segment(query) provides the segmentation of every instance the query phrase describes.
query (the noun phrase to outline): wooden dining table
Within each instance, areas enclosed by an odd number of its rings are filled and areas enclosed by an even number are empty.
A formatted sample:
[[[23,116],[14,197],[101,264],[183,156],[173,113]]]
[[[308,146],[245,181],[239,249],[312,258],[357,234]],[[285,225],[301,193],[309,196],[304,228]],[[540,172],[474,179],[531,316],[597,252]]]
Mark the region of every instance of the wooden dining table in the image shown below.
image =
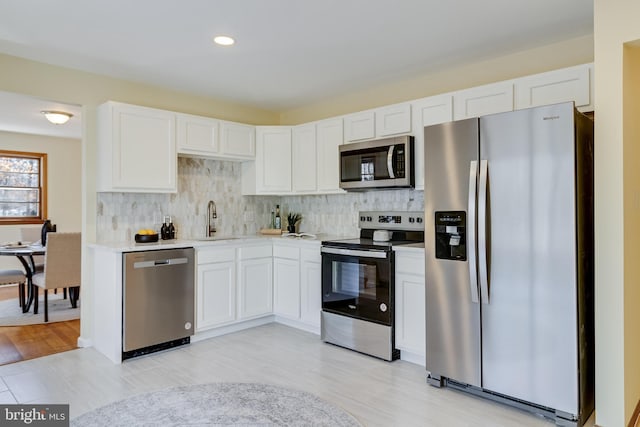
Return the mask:
[[[26,294],[25,291],[25,286],[22,284],[19,285],[19,298],[23,313],[28,312],[37,292],[32,282],[33,275],[35,272],[35,267],[34,256],[40,255],[44,255],[46,251],[46,247],[38,243],[30,245],[0,245],[0,256],[16,256],[22,265],[27,279],[26,284]]]

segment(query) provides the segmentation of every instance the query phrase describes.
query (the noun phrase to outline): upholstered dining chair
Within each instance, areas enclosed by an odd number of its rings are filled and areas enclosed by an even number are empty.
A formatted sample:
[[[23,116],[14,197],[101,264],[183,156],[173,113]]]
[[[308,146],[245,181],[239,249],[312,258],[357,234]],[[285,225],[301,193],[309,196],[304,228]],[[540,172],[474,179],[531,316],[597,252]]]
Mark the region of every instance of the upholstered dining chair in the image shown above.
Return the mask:
[[[32,243],[41,241],[41,228],[28,227],[24,227],[20,229],[22,241]],[[35,268],[34,273],[42,273],[44,270],[44,255],[34,255],[32,261]],[[67,297],[67,290],[65,287],[63,290],[63,298],[66,299]],[[58,294],[57,293],[57,289],[54,289],[54,293]]]
[[[23,271],[15,269],[16,270],[0,270],[0,285],[14,284],[18,284],[19,288],[19,306],[22,307],[24,300],[26,277]]]
[[[23,227],[20,229],[21,237],[21,241],[30,243],[39,242],[41,239],[41,229],[32,227]],[[35,269],[35,273],[42,272],[44,269],[44,256],[40,255],[34,255],[33,258]]]
[[[51,233],[47,235],[47,247],[45,255],[44,271],[34,275],[32,280],[34,285],[44,290],[44,321],[48,323],[48,289],[69,288],[69,299],[73,308],[77,308],[77,303],[79,296],[81,276],[81,233]],[[34,314],[37,314],[38,308],[38,297],[34,298]]]

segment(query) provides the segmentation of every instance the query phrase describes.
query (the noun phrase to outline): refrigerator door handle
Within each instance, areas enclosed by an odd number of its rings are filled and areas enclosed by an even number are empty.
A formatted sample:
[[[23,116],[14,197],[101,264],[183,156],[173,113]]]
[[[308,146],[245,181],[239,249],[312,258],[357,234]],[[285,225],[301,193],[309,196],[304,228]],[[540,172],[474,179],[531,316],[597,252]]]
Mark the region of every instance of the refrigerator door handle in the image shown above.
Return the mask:
[[[469,180],[468,205],[468,222],[467,226],[469,278],[470,278],[469,284],[472,302],[477,303],[479,302],[478,286],[476,244],[476,194],[478,167],[478,161],[470,161]]]
[[[487,251],[487,229],[488,225],[487,220],[488,169],[488,160],[481,160],[480,165],[478,191],[478,265],[481,299],[483,304],[489,304],[488,262]]]

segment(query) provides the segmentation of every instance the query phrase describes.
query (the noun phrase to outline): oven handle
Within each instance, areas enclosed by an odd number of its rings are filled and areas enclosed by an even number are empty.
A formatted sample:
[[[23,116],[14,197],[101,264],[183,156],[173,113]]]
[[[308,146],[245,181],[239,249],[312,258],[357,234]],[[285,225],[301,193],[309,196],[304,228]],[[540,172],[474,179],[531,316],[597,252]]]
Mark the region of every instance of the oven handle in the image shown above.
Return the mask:
[[[321,247],[321,253],[334,254],[338,255],[351,256],[356,256],[370,258],[387,258],[387,251],[369,250],[361,250],[347,249],[328,247]]]

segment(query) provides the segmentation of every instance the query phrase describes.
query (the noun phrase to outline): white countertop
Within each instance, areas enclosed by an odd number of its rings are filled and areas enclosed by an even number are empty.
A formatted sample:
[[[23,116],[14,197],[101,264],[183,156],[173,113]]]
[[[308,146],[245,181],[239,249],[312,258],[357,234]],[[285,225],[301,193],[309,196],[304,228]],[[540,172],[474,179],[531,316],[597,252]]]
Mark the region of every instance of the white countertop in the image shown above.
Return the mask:
[[[215,246],[253,244],[268,241],[297,245],[301,244],[319,246],[322,240],[332,240],[351,237],[318,234],[315,238],[309,237],[292,237],[273,235],[264,235],[258,234],[249,236],[217,236],[211,239],[187,239],[161,240],[153,243],[117,242],[93,243],[87,245],[91,248],[111,251],[116,252],[127,252],[181,248],[190,247],[199,248]]]
[[[419,242],[421,243],[402,244],[402,245],[393,246],[393,250],[397,252],[397,251],[418,252],[424,253],[425,246],[424,242]]]

